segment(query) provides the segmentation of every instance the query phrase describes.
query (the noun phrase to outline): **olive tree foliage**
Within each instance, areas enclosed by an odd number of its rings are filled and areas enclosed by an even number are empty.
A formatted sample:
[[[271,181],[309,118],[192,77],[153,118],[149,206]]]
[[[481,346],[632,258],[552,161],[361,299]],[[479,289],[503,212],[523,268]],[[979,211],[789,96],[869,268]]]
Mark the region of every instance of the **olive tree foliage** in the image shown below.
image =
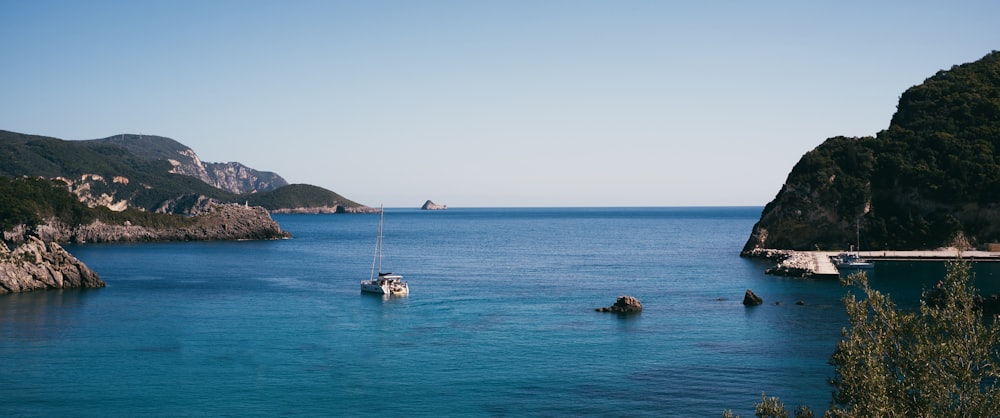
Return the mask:
[[[889,296],[871,288],[864,272],[842,279],[843,284],[856,287],[865,297],[859,298],[849,291],[844,301],[850,323],[830,360],[836,371],[831,381],[834,391],[830,407],[824,417],[943,417],[1000,416],[1000,321],[993,319],[984,322],[982,304],[977,304],[978,292],[973,285],[969,262],[959,259],[948,264],[946,276],[934,288],[925,290],[918,312],[906,312],[898,308]],[[789,417],[780,399],[763,396],[761,402],[755,404],[757,417]],[[813,412],[804,406],[795,411],[795,417],[811,417]],[[723,416],[733,416],[727,410]]]

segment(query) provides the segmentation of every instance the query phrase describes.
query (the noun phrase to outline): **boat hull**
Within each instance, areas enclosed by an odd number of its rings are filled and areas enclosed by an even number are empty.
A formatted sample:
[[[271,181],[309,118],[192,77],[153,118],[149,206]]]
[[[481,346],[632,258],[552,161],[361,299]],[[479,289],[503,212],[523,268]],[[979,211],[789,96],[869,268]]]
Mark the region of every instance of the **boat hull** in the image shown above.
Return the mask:
[[[383,295],[408,295],[408,285],[404,282],[388,280],[367,280],[361,282],[361,292]]]
[[[847,253],[843,253],[833,258],[834,263],[838,270],[869,270],[874,268],[874,264],[854,254]]]

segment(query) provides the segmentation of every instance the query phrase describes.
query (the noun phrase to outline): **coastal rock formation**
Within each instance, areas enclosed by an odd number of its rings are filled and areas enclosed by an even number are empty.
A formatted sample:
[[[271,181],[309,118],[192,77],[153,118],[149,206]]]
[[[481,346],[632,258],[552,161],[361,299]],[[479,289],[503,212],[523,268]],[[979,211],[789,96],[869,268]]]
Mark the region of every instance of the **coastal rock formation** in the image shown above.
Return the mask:
[[[773,267],[766,270],[765,273],[774,275],[792,277],[805,277],[809,276],[816,271],[817,267],[815,263],[815,259],[807,254],[802,252],[789,251],[783,253],[784,255],[779,258],[777,264]]]
[[[747,289],[742,303],[746,306],[755,306],[763,304],[763,299],[757,295],[751,290]]]
[[[599,308],[594,309],[599,312],[626,313],[637,313],[642,311],[642,305],[639,300],[631,296],[619,296],[615,303],[612,306]]]
[[[428,200],[422,205],[421,210],[445,210],[447,209],[447,205],[440,205],[436,204],[430,200]]]
[[[0,241],[0,294],[22,292],[39,289],[92,288],[105,287],[105,283],[98,275],[56,243],[46,243],[36,237],[30,237],[27,241],[11,250],[4,243]]]
[[[793,167],[774,199],[765,206],[746,243],[741,254],[749,257],[755,248],[840,251],[860,241],[860,250],[921,250],[948,246],[961,233],[975,248],[1000,240],[1000,149],[996,143],[1000,127],[1000,51],[994,51],[975,62],[960,65],[939,72],[903,92],[888,127],[873,137],[832,137],[805,154]]]
[[[167,227],[153,227],[134,225],[127,221],[121,224],[111,225],[98,220],[89,224],[70,227],[55,218],[32,229],[20,226],[4,232],[4,240],[15,243],[24,242],[36,237],[46,242],[98,242],[204,241],[209,240],[259,240],[289,238],[290,234],[282,229],[264,208],[232,204],[209,204],[193,216],[187,225]]]

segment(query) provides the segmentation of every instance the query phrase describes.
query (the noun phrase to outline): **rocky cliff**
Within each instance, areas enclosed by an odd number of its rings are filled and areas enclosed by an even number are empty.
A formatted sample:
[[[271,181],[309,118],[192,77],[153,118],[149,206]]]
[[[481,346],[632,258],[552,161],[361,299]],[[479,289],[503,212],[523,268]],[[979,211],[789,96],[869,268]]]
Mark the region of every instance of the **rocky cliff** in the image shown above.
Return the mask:
[[[170,138],[148,135],[121,134],[106,138],[89,141],[95,144],[119,146],[140,157],[151,160],[166,160],[173,166],[170,172],[196,178],[214,187],[236,194],[246,194],[274,190],[289,184],[276,173],[256,170],[237,162],[213,163],[202,162],[194,150]]]
[[[36,237],[30,237],[27,241],[11,250],[5,243],[0,242],[0,294],[22,292],[41,289],[88,288],[96,288],[105,287],[105,282],[95,273],[84,264],[67,252],[56,243],[46,243]]]
[[[887,129],[872,137],[851,138],[839,137],[830,138],[803,156],[794,166],[775,198],[766,205],[743,250],[745,256],[760,248],[799,250],[842,250],[857,242],[863,250],[894,249],[932,249],[950,245],[957,240],[967,241],[977,248],[1000,240],[1000,52],[992,52],[980,60],[941,71],[901,95],[897,109]]]

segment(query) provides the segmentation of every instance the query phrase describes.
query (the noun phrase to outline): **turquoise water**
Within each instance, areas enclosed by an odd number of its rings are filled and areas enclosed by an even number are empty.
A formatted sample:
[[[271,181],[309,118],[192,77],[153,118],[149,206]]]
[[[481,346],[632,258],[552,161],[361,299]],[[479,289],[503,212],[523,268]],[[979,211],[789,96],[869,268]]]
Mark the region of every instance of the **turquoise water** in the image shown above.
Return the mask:
[[[827,363],[847,319],[839,300],[845,291],[837,282],[764,276],[765,262],[737,257],[761,208],[618,208],[614,209],[450,209],[446,211],[386,210],[386,266],[410,282],[410,296],[387,299],[359,294],[358,281],[368,278],[378,218],[371,215],[280,215],[275,217],[295,238],[284,241],[81,245],[67,247],[109,283],[105,289],[37,292],[0,297],[0,416],[461,416],[719,416],[726,407],[746,417],[763,390],[791,405],[805,403],[822,410],[829,401],[831,368]],[[941,277],[939,263],[878,263],[872,282],[900,298],[914,296]],[[625,294],[639,298],[646,309],[639,315],[625,316],[593,312]],[[740,302],[747,287],[764,297],[765,305],[747,309]],[[979,287],[997,287],[993,271],[979,267]]]

